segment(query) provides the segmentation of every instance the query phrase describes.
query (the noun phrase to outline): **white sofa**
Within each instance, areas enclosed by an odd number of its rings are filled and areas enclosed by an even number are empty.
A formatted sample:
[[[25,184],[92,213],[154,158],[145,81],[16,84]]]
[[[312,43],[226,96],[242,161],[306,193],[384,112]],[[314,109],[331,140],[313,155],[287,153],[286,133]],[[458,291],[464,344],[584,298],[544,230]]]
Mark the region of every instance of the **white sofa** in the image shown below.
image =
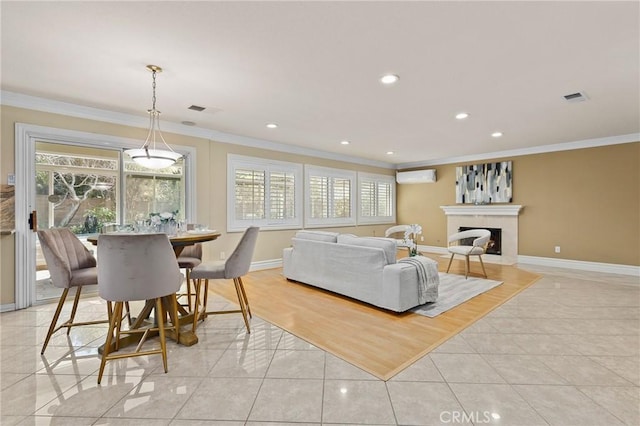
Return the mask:
[[[360,237],[353,235],[319,231],[303,231],[297,232],[292,241],[292,246],[283,250],[283,274],[287,279],[302,282],[353,298],[379,307],[398,312],[403,312],[420,304],[418,269],[409,263],[396,262],[396,241],[388,238]],[[437,281],[437,263],[429,259],[423,258],[435,272],[435,280]],[[437,296],[437,282],[434,295],[427,296],[434,301]]]

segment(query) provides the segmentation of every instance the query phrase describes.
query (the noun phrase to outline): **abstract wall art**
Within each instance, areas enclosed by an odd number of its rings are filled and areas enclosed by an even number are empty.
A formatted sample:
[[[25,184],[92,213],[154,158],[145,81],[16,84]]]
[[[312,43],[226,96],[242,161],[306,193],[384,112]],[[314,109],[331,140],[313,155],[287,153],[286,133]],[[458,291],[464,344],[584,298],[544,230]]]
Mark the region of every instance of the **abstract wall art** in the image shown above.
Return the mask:
[[[456,203],[471,204],[508,203],[512,202],[512,182],[513,174],[511,161],[500,162],[461,166],[456,167]]]

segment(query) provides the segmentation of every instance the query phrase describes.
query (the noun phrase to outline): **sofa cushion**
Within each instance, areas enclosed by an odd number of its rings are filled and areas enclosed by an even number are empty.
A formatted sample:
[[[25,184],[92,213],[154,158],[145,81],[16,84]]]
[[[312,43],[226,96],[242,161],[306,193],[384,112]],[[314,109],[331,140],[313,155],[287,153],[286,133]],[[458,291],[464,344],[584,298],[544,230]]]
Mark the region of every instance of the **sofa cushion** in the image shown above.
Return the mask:
[[[333,232],[319,231],[302,230],[297,232],[295,238],[302,239],[335,243],[337,242],[338,233]]]
[[[387,264],[396,264],[397,248],[395,240],[390,238],[372,237],[360,237],[349,234],[339,234],[336,241],[340,244],[370,247],[383,249],[385,255]]]

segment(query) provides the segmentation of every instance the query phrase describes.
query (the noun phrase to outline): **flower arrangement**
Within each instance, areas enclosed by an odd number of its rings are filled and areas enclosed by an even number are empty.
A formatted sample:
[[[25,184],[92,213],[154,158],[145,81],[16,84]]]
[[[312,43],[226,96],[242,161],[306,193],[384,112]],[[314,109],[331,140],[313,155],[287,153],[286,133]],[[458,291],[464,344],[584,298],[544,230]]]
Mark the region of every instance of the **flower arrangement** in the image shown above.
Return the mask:
[[[418,251],[417,238],[418,235],[422,234],[422,227],[418,224],[411,224],[405,232],[403,241],[408,248],[410,256],[414,256],[418,255]]]
[[[151,225],[159,225],[164,224],[175,223],[177,219],[177,215],[178,211],[177,210],[173,212],[151,213],[149,215],[149,221]]]

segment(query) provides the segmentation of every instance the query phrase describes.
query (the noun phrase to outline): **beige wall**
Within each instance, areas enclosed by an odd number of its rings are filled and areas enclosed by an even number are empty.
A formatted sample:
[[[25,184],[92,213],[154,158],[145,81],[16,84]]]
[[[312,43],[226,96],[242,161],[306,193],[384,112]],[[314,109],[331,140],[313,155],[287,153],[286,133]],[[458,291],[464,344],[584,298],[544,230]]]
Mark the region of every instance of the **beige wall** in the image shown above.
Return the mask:
[[[640,262],[640,142],[617,145],[482,161],[477,163],[505,160],[513,160],[513,203],[525,206],[519,222],[519,254],[524,255],[638,266]],[[437,182],[430,184],[398,185],[398,223],[420,223],[424,229],[425,245],[446,247],[446,218],[439,206],[455,204],[455,167],[460,164],[436,166]],[[561,254],[554,253],[554,246],[561,246]]]
[[[204,223],[224,233],[218,240],[204,245],[204,259],[218,259],[221,251],[230,254],[242,234],[236,233],[226,234],[226,162],[228,153],[312,164],[322,166],[393,175],[393,170],[357,165],[350,163],[289,154],[210,141],[205,139],[167,133],[165,136],[170,144],[196,147],[196,186],[197,206],[196,218],[199,223]],[[0,110],[1,119],[0,148],[0,181],[6,184],[7,174],[14,172],[14,126],[16,122],[138,139],[142,142],[147,130],[17,108],[2,106]],[[15,240],[13,236],[2,236],[0,242],[0,285],[0,304],[13,303],[15,282],[14,257]],[[290,244],[290,240],[295,231],[263,231],[259,237],[253,261],[264,261],[282,258],[282,249]],[[332,228],[333,231],[348,232],[360,235],[383,235],[386,225]]]

